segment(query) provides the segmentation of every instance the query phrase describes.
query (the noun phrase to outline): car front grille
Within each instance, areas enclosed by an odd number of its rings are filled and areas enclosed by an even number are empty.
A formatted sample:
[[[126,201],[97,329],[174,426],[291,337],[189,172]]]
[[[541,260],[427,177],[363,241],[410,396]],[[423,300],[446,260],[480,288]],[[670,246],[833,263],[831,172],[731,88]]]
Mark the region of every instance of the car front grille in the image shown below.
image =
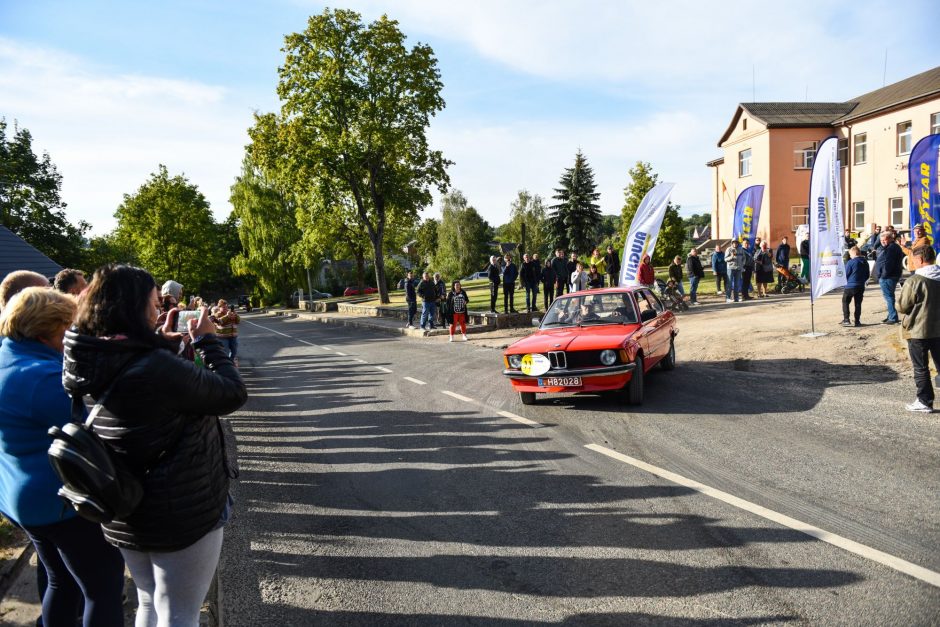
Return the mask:
[[[567,362],[566,353],[563,351],[553,351],[548,353],[548,357],[551,365],[551,369],[567,369]]]

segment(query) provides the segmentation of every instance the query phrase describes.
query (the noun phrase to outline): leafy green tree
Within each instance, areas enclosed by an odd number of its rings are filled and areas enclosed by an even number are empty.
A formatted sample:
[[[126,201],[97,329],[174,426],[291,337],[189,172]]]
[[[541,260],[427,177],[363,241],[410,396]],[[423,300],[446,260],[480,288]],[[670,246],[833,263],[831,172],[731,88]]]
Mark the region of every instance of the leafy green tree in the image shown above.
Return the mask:
[[[621,242],[625,241],[632,221],[640,204],[647,193],[658,183],[658,174],[653,171],[650,163],[638,161],[634,167],[629,170],[630,182],[624,191],[625,201],[621,215]],[[667,206],[663,222],[657,239],[656,248],[652,255],[653,265],[665,265],[671,262],[675,256],[681,254],[683,243],[685,239],[685,229],[678,213],[679,206],[670,202]]]
[[[300,280],[301,268],[293,256],[294,248],[301,239],[301,232],[297,225],[295,204],[290,196],[284,193],[272,182],[268,180],[249,158],[244,158],[242,171],[231,188],[230,201],[233,207],[232,217],[236,221],[241,250],[231,261],[231,267],[236,276],[251,277],[254,281],[256,293],[264,303],[279,302],[288,297]]]
[[[559,182],[560,187],[555,189],[554,199],[560,202],[550,207],[551,211],[549,229],[553,248],[559,247],[582,253],[590,251],[596,243],[597,230],[601,220],[600,206],[596,203],[600,196],[596,189],[593,170],[580,150],[576,154],[574,166],[566,169]]]
[[[133,265],[140,265],[136,252],[129,242],[122,240],[113,232],[105,235],[92,237],[88,242],[87,248],[84,252],[83,267],[88,273],[104,265],[111,263],[117,263]]]
[[[547,230],[547,223],[546,210],[540,195],[534,195],[523,189],[518,192],[517,197],[510,205],[510,221],[498,229],[498,233],[502,241],[522,244],[522,225],[525,224],[526,230],[525,250],[520,248],[520,252],[547,254],[551,244]]]
[[[32,136],[27,129],[14,126],[12,138],[7,139],[7,122],[0,117],[0,223],[62,266],[71,267],[85,267],[83,248],[84,236],[91,226],[82,220],[76,226],[69,222],[64,211],[66,205],[61,198],[62,179],[48,153],[38,156],[34,153],[32,146]]]
[[[397,22],[384,16],[366,26],[356,11],[328,9],[309,19],[306,30],[285,37],[285,63],[279,70],[278,94],[282,102],[280,115],[256,115],[256,124],[250,131],[252,156],[266,170],[277,172],[293,192],[305,197],[314,187],[325,198],[348,194],[371,243],[381,301],[388,303],[384,258],[387,226],[397,217],[415,223],[419,209],[431,203],[430,186],[444,190],[449,182],[445,170],[448,163],[439,151],[430,150],[426,135],[431,117],[444,108],[440,75],[432,48],[420,43],[408,49]]]
[[[171,279],[182,283],[188,293],[193,294],[209,286],[216,277],[220,252],[218,246],[219,229],[212,216],[209,205],[202,193],[181,174],[170,178],[166,166],[160,165],[157,172],[133,194],[124,194],[124,200],[115,213],[118,223],[115,235],[122,250],[133,249],[141,265],[159,280]]]
[[[423,220],[416,233],[416,238],[417,261],[420,267],[423,268],[431,264],[438,251],[438,235],[440,224],[440,220],[433,218]]]
[[[442,197],[442,216],[438,230],[438,246],[434,261],[434,268],[449,280],[466,276],[482,268],[488,255],[490,227],[474,208],[469,206],[465,197],[459,190],[455,190]]]

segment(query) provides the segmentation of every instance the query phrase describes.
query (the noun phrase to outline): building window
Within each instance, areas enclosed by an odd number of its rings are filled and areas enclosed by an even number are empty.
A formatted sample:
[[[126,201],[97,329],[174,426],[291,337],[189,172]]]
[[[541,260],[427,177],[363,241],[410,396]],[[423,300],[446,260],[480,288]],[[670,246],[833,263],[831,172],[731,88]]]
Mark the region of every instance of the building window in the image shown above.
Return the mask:
[[[940,134],[940,113],[931,114],[930,121],[930,134]]]
[[[864,228],[865,222],[865,206],[864,202],[855,202],[853,205],[853,220],[854,228],[860,231]]]
[[[751,149],[747,149],[739,153],[739,177],[751,176],[751,156],[752,152]]]
[[[890,216],[891,224],[896,227],[902,227],[904,222],[904,217],[903,198],[898,197],[889,199],[890,209]]]
[[[808,224],[808,206],[793,206],[791,209],[791,231],[795,232],[800,225]]]
[[[746,131],[747,129],[747,120],[745,117],[742,122],[742,130]]]
[[[898,156],[910,154],[912,147],[912,123],[909,121],[897,124],[897,144]]]
[[[854,136],[854,165],[866,164],[867,160],[867,133],[859,133]]]
[[[796,142],[794,145],[794,169],[812,169],[817,147],[817,142]]]
[[[841,167],[846,167],[848,164],[848,139],[838,139],[838,154],[837,158],[839,162]]]

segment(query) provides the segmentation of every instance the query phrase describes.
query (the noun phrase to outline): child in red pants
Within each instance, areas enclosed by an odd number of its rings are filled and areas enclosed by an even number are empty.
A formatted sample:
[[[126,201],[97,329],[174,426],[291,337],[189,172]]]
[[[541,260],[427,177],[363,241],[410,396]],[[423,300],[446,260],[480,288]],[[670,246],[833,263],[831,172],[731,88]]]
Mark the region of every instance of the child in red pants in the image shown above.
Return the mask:
[[[466,342],[466,323],[469,299],[466,293],[462,289],[459,281],[454,281],[452,285],[452,290],[447,298],[449,311],[452,312],[452,322],[449,329],[450,333],[448,341],[453,342],[455,329],[459,325],[461,330],[462,340]]]

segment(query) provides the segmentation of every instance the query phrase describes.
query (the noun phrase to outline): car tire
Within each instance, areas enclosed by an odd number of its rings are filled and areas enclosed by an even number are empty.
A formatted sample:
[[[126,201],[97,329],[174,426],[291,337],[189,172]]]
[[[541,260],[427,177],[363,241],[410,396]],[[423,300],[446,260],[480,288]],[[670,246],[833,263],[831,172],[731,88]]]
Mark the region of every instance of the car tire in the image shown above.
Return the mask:
[[[660,361],[660,365],[663,370],[669,371],[675,369],[676,365],[676,359],[674,343],[674,338],[670,340],[670,345],[669,350],[666,356]]]
[[[536,404],[536,393],[532,392],[520,392],[520,399],[523,405],[532,405]]]
[[[625,389],[627,402],[632,405],[638,405],[642,404],[644,395],[644,362],[642,356],[638,355],[634,361],[635,368]]]

